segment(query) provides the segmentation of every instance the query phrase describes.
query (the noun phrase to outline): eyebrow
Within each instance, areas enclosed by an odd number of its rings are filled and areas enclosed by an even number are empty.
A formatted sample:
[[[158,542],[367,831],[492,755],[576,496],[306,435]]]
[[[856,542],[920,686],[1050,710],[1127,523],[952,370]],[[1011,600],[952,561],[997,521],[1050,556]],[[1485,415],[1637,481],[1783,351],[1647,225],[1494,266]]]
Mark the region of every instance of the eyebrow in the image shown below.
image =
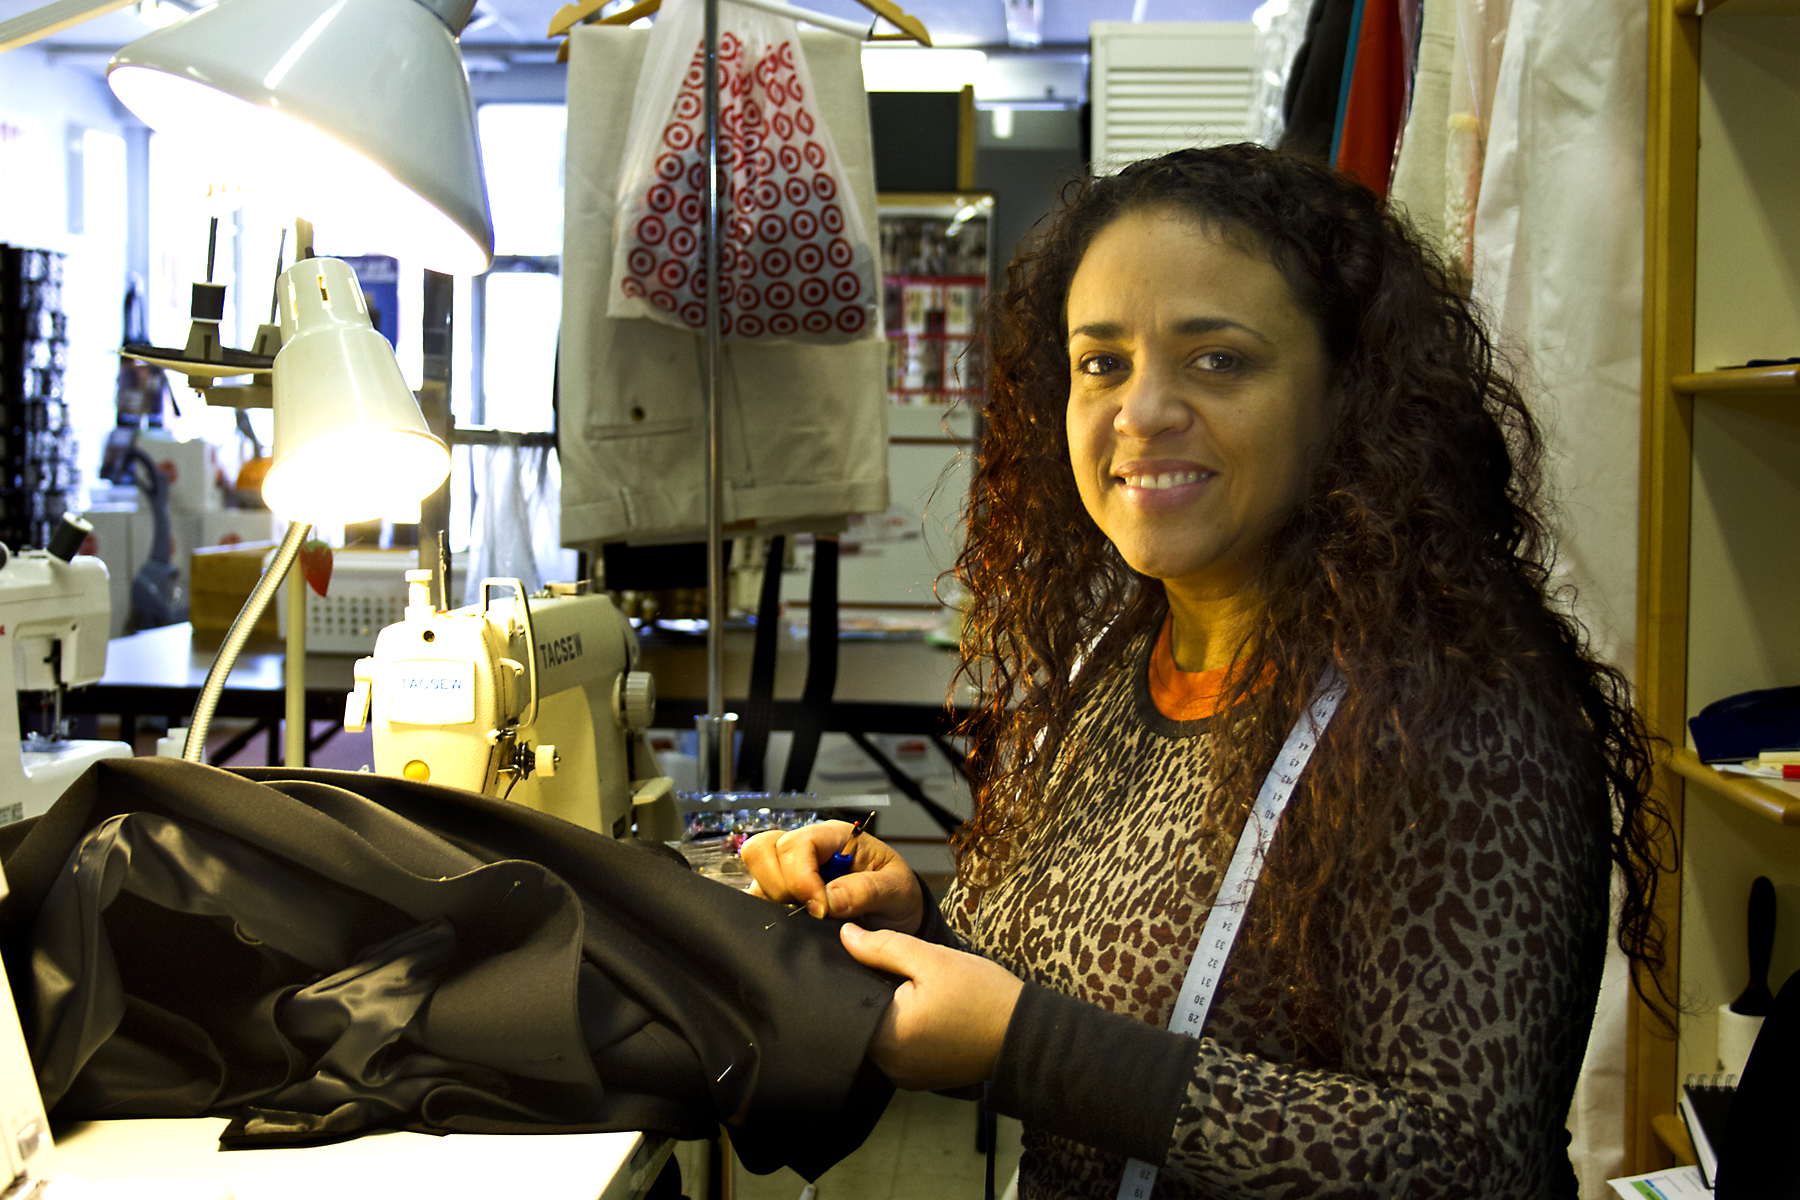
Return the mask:
[[[1265,345],[1271,345],[1269,339],[1256,330],[1241,323],[1220,317],[1193,317],[1177,323],[1173,330],[1177,335],[1192,336],[1227,330],[1242,331]],[[1070,330],[1069,336],[1071,340],[1077,336],[1086,336],[1099,340],[1116,339],[1124,335],[1124,326],[1110,322],[1095,322]]]

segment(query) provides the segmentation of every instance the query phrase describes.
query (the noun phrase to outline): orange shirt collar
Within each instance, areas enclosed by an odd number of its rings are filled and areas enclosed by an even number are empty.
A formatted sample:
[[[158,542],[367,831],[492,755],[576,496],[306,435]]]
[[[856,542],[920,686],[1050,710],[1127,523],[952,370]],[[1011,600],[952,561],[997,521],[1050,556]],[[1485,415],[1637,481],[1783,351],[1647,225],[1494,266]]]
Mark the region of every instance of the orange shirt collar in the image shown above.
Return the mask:
[[[1211,717],[1216,711],[1225,686],[1229,668],[1197,672],[1182,671],[1175,663],[1172,650],[1172,615],[1166,617],[1149,663],[1149,685],[1152,698],[1158,711],[1171,720],[1188,721]]]

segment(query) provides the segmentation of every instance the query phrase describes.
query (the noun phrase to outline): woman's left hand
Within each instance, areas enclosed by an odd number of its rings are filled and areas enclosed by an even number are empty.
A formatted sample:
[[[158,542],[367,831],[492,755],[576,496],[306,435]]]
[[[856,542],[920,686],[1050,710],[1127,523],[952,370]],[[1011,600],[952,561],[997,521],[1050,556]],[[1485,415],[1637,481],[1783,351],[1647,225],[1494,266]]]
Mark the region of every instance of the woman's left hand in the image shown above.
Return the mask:
[[[915,1090],[952,1088],[989,1080],[1023,984],[1019,978],[992,961],[888,930],[868,931],[847,922],[841,929],[842,942],[853,957],[865,965],[905,977],[871,1040],[868,1057],[899,1087]]]

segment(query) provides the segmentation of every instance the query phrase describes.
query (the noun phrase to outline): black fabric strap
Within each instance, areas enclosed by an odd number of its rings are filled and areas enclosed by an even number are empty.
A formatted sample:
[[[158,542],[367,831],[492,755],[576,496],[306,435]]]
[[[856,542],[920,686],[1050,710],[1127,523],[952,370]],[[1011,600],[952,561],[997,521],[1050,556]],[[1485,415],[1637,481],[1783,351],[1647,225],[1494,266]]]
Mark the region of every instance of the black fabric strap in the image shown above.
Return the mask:
[[[996,1066],[989,1095],[992,1108],[1045,1131],[1074,1139],[1103,1151],[1133,1157],[1160,1167],[1167,1156],[1175,1121],[1200,1049],[1200,1039],[1184,1037],[1027,981],[1014,1010]]]
[[[767,746],[773,711],[773,693],[779,620],[781,572],[785,549],[785,537],[776,536],[769,540],[758,609],[751,672],[747,702],[739,724],[740,739],[734,776],[738,787],[747,791],[764,791]]]
[[[811,585],[808,648],[808,671],[781,789],[785,792],[805,792],[816,760],[819,740],[826,724],[835,686],[838,662],[838,584],[839,544],[835,538],[816,538]]]
[[[962,823],[962,818],[930,798],[916,781],[907,776],[865,733],[852,731],[847,734],[883,772],[895,788],[920,807],[948,834],[954,834]]]

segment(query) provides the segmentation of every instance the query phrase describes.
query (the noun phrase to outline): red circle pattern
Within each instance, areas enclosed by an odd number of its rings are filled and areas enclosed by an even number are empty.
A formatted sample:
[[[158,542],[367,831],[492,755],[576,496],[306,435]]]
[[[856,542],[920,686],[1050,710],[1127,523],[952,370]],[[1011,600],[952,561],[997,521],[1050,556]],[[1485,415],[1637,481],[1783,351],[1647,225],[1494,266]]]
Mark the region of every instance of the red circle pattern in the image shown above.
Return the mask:
[[[837,200],[839,187],[797,71],[791,43],[749,47],[728,32],[719,43],[720,159],[723,188],[720,300],[721,332],[740,339],[797,335],[853,337],[866,331],[875,290],[872,263],[842,235],[847,221]],[[652,184],[636,199],[621,291],[696,329],[704,325],[706,141],[703,116],[704,56],[695,52],[660,140],[667,149],[654,159]]]

